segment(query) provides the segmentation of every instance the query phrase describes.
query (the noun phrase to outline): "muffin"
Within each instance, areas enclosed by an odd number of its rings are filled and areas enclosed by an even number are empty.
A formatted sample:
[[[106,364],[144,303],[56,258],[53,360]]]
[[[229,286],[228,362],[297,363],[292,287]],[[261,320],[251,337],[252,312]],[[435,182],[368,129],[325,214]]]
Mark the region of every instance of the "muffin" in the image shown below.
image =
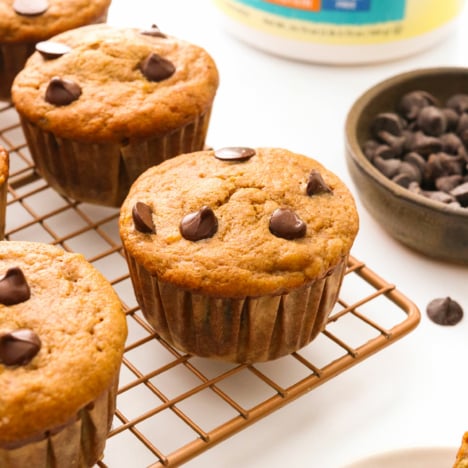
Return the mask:
[[[456,455],[456,459],[453,468],[468,468],[468,432],[465,432],[462,439],[461,444]]]
[[[178,156],[146,171],[135,182],[121,208],[119,224],[121,237],[136,297],[146,319],[161,337],[178,349],[195,355],[233,362],[257,362],[275,359],[300,349],[314,339],[323,328],[336,301],[346,267],[348,254],[358,230],[358,217],[352,195],[338,177],[311,158],[278,148],[229,147]]]
[[[58,247],[40,243],[16,241],[1,241],[0,247],[0,318],[0,466],[7,468],[39,467],[91,467],[101,457],[114,412],[119,371],[127,332],[125,315],[120,302],[107,280],[79,254],[68,253]]]
[[[7,205],[8,182],[9,172],[9,155],[5,148],[0,145],[0,240],[4,239],[5,233],[6,205]]]
[[[23,67],[27,59],[34,51],[36,43],[44,41],[57,34],[77,27],[95,23],[105,22],[111,0],[95,0],[91,2],[84,0],[0,0],[0,99],[8,100],[10,96],[10,89],[15,76]]]
[[[111,206],[120,206],[134,180],[146,169],[178,154],[203,149],[213,102],[218,84],[218,72],[213,60],[205,50],[188,42],[165,35],[156,26],[144,31],[131,28],[117,28],[106,25],[96,25],[76,29],[54,37],[52,41],[67,48],[67,53],[46,58],[39,52],[35,53],[15,80],[12,90],[13,102],[20,115],[27,142],[38,170],[51,186],[64,195],[76,200]]]

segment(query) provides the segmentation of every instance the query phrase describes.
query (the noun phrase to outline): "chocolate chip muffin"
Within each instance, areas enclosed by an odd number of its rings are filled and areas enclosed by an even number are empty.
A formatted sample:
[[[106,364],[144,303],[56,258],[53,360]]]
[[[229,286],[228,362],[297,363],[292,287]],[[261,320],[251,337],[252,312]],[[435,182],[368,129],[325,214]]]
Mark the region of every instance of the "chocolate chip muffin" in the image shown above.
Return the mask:
[[[137,299],[146,318],[160,336],[180,350],[200,356],[235,362],[253,362],[271,360],[298,350],[310,342],[324,327],[337,298],[351,247],[358,230],[358,218],[353,197],[339,178],[313,159],[283,149],[230,147],[212,151],[204,151],[178,156],[146,171],[135,182],[121,208],[120,233]]]
[[[0,466],[10,468],[39,467],[92,467],[102,455],[114,410],[119,371],[127,332],[125,316],[120,302],[111,286],[99,272],[80,255],[66,252],[55,246],[31,242],[1,241],[0,249]]]
[[[156,26],[144,31],[128,28],[115,28],[104,24],[76,29],[54,37],[52,42],[66,48],[66,53],[54,53],[46,48],[32,55],[23,71],[17,76],[12,89],[13,102],[20,115],[28,145],[39,172],[59,192],[76,200],[112,206],[120,206],[132,182],[146,169],[178,154],[203,149],[211,110],[218,84],[218,73],[214,61],[204,49],[162,33]]]
[[[11,85],[15,76],[23,67],[27,59],[34,51],[36,43],[46,40],[55,35],[70,29],[95,23],[105,22],[111,0],[95,0],[91,2],[87,0],[0,0],[0,99],[9,99]]]
[[[462,440],[456,455],[456,459],[453,468],[468,468],[468,431],[464,433]]]
[[[9,155],[5,148],[0,145],[0,240],[4,239],[5,231],[6,212],[7,198],[8,188],[9,166]]]

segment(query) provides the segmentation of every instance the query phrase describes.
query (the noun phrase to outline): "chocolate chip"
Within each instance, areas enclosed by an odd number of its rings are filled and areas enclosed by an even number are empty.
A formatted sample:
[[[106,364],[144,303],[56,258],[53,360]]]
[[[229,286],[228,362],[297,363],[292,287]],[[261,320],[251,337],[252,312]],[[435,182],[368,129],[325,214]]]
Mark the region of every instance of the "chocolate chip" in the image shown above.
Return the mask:
[[[18,366],[28,364],[38,353],[41,347],[41,342],[36,333],[29,329],[19,329],[0,336],[0,362],[8,366]]]
[[[15,0],[13,3],[13,8],[15,11],[17,13],[24,16],[35,16],[43,14],[48,9],[49,5],[47,0]]]
[[[154,37],[166,38],[167,36],[163,33],[160,30],[157,25],[153,24],[152,25],[150,29],[141,30],[140,33],[140,34],[149,36]]]
[[[454,188],[450,191],[450,194],[455,197],[455,199],[459,202],[461,206],[466,207],[468,207],[468,182],[466,182]]]
[[[401,118],[398,114],[394,113],[387,112],[385,113],[381,113],[376,116],[372,124],[372,130],[374,135],[378,136],[380,132],[384,131],[396,136],[400,136],[404,127],[403,122]]]
[[[435,136],[439,136],[445,132],[447,128],[447,120],[445,114],[438,108],[434,106],[425,106],[420,112],[417,118],[417,124],[420,129],[427,135]]]
[[[461,114],[465,112],[468,112],[468,94],[459,93],[452,96],[447,100],[446,106],[454,110],[459,114]]]
[[[436,98],[429,93],[425,91],[421,90],[417,90],[404,94],[397,105],[400,114],[404,117],[409,120],[415,120],[422,108],[427,106],[436,104],[437,101]]]
[[[399,171],[400,167],[402,163],[398,158],[386,159],[376,157],[373,162],[375,167],[384,175],[388,178],[393,178]]]
[[[438,152],[442,150],[442,144],[441,140],[435,137],[424,134],[422,131],[415,132],[412,142],[411,150],[416,152],[424,156],[428,156],[432,153]]]
[[[146,204],[141,202],[137,202],[132,209],[132,217],[134,224],[135,228],[139,231],[143,233],[149,233],[153,234],[156,233],[156,228],[155,228],[152,216],[153,213],[151,208]]]
[[[79,85],[73,81],[69,80],[64,80],[59,77],[53,77],[50,81],[48,86],[46,90],[45,100],[51,104],[58,106],[64,106],[69,104],[76,100],[80,97],[81,93],[81,89]]]
[[[269,224],[269,229],[271,233],[278,237],[290,240],[304,237],[306,234],[307,227],[303,220],[293,211],[287,208],[277,208],[272,214]]]
[[[17,267],[13,267],[8,269],[5,275],[0,280],[0,304],[9,306],[21,303],[29,299],[30,297],[30,289],[25,277],[21,269]]]
[[[438,298],[431,301],[426,308],[427,316],[435,323],[441,325],[455,325],[460,322],[463,317],[463,310],[460,305],[449,297],[444,298]]]
[[[225,161],[245,161],[253,157],[256,153],[255,149],[247,147],[224,147],[214,151],[214,156],[218,159]]]
[[[332,189],[326,184],[320,172],[316,170],[312,170],[309,176],[306,188],[306,193],[309,197],[315,194],[326,193],[331,193]]]
[[[462,183],[463,179],[462,175],[456,174],[455,175],[443,176],[440,177],[436,179],[435,183],[435,187],[439,190],[445,192],[449,192]]]
[[[61,43],[53,41],[42,41],[35,44],[35,49],[47,60],[56,59],[68,53],[72,50],[68,45]]]
[[[140,65],[140,69],[143,74],[149,81],[158,82],[166,79],[173,75],[175,71],[175,67],[173,63],[166,59],[155,53],[151,53],[142,61]]]
[[[442,111],[444,113],[447,123],[447,130],[451,131],[455,129],[457,125],[459,117],[458,113],[453,109],[449,108],[443,108]]]
[[[212,209],[207,206],[203,206],[200,210],[184,216],[180,224],[179,228],[182,235],[186,240],[197,241],[203,239],[212,237],[217,232],[218,226],[218,221]]]

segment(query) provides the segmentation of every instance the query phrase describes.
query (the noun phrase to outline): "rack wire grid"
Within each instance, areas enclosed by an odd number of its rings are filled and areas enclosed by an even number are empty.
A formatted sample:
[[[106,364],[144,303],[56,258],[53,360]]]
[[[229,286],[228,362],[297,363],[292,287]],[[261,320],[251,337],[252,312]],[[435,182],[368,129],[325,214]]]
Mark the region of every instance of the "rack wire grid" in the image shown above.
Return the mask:
[[[312,343],[295,353],[271,362],[252,365],[224,363],[180,353],[160,338],[145,321],[136,303],[118,233],[118,210],[69,200],[55,192],[37,173],[28,151],[15,109],[9,103],[0,103],[0,144],[10,152],[10,165],[6,225],[6,240],[32,240],[60,245],[67,250],[80,252],[107,277],[125,305],[128,320],[129,334],[123,361],[114,423],[99,467],[148,466],[152,468],[180,465],[339,374],[393,343],[416,327],[421,317],[418,308],[393,285],[386,282],[363,263],[351,256],[338,301],[325,329]]]

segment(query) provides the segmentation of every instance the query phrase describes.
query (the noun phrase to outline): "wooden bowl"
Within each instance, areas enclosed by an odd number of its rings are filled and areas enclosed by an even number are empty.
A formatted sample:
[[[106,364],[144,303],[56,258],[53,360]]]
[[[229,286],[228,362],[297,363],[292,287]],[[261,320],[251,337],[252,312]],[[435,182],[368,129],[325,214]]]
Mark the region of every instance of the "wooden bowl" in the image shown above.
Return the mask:
[[[362,144],[371,138],[371,124],[376,115],[382,112],[394,112],[398,101],[405,93],[416,90],[425,90],[443,102],[455,93],[468,93],[468,68],[452,67],[420,69],[397,75],[375,85],[358,98],[349,111],[345,126],[346,148],[346,160],[349,171],[363,205],[388,233],[400,242],[421,253],[434,258],[455,263],[468,264],[468,208],[450,206],[415,193],[401,186],[384,176],[368,159],[362,151]]]

